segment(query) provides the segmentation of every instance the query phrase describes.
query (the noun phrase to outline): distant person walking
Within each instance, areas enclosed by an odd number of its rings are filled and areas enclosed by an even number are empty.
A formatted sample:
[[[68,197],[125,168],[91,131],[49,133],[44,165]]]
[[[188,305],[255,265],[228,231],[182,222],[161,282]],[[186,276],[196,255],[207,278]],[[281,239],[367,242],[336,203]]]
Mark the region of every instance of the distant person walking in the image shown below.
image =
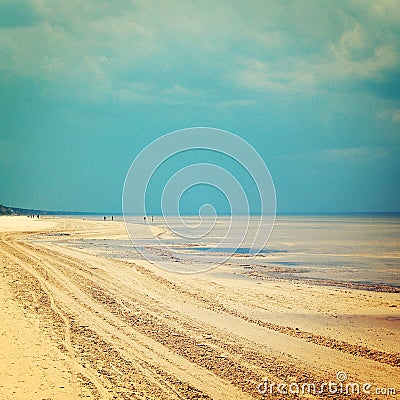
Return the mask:
[[[106,216],[103,217],[104,221],[106,221]]]
[[[114,217],[112,215],[111,218],[112,222],[114,219]]]

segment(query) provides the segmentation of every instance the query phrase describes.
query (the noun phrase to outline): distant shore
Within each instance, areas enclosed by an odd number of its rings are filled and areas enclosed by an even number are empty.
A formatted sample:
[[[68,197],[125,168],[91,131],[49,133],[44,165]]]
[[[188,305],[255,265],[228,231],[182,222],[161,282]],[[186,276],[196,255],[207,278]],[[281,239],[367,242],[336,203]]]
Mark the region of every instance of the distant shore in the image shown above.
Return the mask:
[[[101,212],[97,211],[79,211],[36,209],[32,209],[1,205],[0,203],[0,215],[27,215],[36,214],[50,216],[52,215],[60,217],[67,216],[65,217],[74,216],[98,216],[98,217],[115,215],[114,216],[122,217],[123,213],[120,211],[105,211]],[[277,212],[277,216],[356,216],[377,216],[400,217],[400,211],[368,211],[328,212],[286,212]],[[157,213],[152,214],[157,217],[162,217],[162,215]],[[183,214],[183,216],[197,216],[194,214]],[[140,214],[133,214],[137,216],[143,216]]]

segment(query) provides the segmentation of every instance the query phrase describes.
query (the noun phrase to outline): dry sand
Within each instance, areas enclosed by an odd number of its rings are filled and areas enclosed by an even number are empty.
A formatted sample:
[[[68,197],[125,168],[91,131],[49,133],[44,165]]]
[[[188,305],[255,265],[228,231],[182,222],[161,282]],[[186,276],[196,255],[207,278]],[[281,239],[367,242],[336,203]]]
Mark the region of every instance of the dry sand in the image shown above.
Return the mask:
[[[233,399],[262,398],[256,387],[266,378],[275,383],[310,383],[337,382],[336,373],[342,371],[348,373],[346,382],[371,383],[371,395],[343,395],[344,398],[385,398],[374,394],[376,388],[395,388],[400,395],[400,294],[338,288],[334,286],[314,286],[305,283],[244,277],[238,279],[226,264],[213,271],[196,275],[178,275],[161,270],[142,260],[123,261],[106,258],[88,251],[67,246],[68,239],[126,238],[123,223],[109,221],[101,222],[65,219],[32,220],[26,217],[0,217],[0,306],[2,310],[0,345],[0,399],[133,399],[138,398],[161,399]],[[51,233],[52,242],[38,240],[41,234]],[[286,398],[274,390],[270,398]],[[312,398],[328,397],[328,389]],[[341,396],[331,393],[333,399]]]

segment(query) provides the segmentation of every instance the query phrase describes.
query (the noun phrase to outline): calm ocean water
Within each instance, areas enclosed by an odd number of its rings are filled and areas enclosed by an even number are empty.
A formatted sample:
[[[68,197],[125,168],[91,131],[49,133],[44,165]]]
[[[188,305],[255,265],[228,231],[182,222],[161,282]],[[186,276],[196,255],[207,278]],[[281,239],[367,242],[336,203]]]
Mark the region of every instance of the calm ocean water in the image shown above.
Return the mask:
[[[315,215],[305,217],[284,217],[278,218],[269,242],[267,248],[282,251],[269,258],[275,259],[269,263],[278,266],[286,266],[288,271],[292,270],[295,277],[363,283],[384,284],[400,286],[400,217],[352,216],[342,217],[338,216],[320,217]]]
[[[272,276],[293,279],[332,280],[336,281],[388,285],[400,287],[400,216],[396,215],[379,216],[367,215],[355,216],[283,216],[277,217],[270,239],[260,254],[254,257],[248,257],[246,245],[237,250],[229,260],[233,267],[252,269]],[[217,252],[231,252],[229,248],[213,248],[229,224],[229,217],[220,217],[211,233],[198,241],[184,240],[170,235],[165,242],[181,251],[182,260],[191,260],[193,254],[203,252],[202,261],[211,263]],[[103,253],[121,258],[132,258],[132,244],[128,241],[102,241],[101,246]],[[161,217],[154,217],[154,225],[167,227]],[[184,217],[186,223],[194,225],[199,221],[194,217]],[[249,232],[255,228],[254,220],[250,219]],[[143,218],[138,217],[135,222],[143,224]],[[96,246],[96,241],[91,240],[91,244]],[[114,220],[123,220],[120,216]],[[145,245],[145,241],[141,243],[137,241],[140,245]]]

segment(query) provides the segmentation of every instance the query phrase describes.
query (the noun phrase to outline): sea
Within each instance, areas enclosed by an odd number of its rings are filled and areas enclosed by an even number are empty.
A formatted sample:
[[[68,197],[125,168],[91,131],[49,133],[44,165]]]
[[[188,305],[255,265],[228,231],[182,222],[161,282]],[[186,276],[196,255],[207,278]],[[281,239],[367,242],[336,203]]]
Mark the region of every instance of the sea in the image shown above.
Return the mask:
[[[164,218],[159,216],[149,217],[144,221],[143,217],[131,217],[131,227],[150,224],[163,229],[166,233],[165,238],[161,235],[161,241],[154,242],[147,238],[131,240],[93,240],[67,241],[68,245],[96,250],[104,256],[122,259],[143,258],[156,254],[161,263],[161,267],[175,265],[188,265],[196,271],[207,270],[203,266],[211,265],[218,270],[218,262],[223,256],[224,263],[230,265],[234,274],[248,275],[250,277],[264,277],[278,279],[303,280],[308,282],[358,285],[362,287],[391,287],[400,290],[400,214],[348,214],[344,215],[289,215],[277,216],[269,239],[256,255],[249,254],[249,248],[245,243],[238,247],[223,247],[215,245],[231,221],[228,216],[217,217],[212,230],[199,239],[183,238],[171,231]],[[196,226],[199,222],[198,217],[184,216],[183,221],[189,226]],[[249,231],[256,228],[258,217],[249,217]],[[103,216],[91,216],[86,218],[103,220]],[[114,221],[123,221],[122,216],[115,216]]]

